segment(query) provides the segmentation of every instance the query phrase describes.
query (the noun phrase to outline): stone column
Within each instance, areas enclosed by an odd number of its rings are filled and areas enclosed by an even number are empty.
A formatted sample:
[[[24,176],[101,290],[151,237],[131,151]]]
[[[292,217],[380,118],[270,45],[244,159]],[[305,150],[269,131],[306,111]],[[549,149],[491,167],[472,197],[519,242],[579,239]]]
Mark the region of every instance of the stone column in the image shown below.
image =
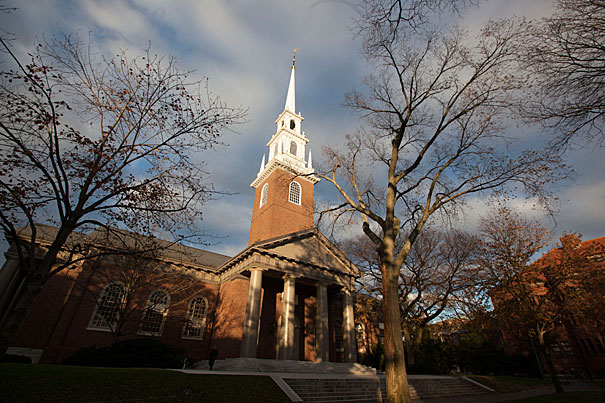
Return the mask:
[[[242,339],[240,356],[243,357],[256,358],[258,338],[261,302],[262,280],[262,270],[256,269],[251,270],[245,317]]]
[[[322,361],[326,362],[329,361],[329,345],[328,310],[328,304],[327,285],[322,283],[317,283],[317,299],[316,297],[317,304],[317,313],[315,326],[316,346],[316,356],[317,361]]]
[[[295,334],[294,335],[295,327],[295,276],[287,273],[284,277],[284,290],[282,296],[282,308],[281,327],[279,346],[279,358],[283,360],[293,360],[295,356],[294,348]]]
[[[356,340],[354,318],[354,312],[353,301],[350,290],[347,288],[343,288],[343,332],[344,358],[345,362],[352,363],[357,362],[357,355]]]

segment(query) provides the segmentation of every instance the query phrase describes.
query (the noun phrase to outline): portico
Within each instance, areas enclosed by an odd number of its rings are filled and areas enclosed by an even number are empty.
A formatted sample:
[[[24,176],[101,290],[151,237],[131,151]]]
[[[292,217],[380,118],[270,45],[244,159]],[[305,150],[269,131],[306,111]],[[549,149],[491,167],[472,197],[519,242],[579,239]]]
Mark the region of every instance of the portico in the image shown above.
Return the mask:
[[[225,276],[231,276],[238,272],[249,279],[240,356],[248,358],[273,358],[281,360],[294,360],[348,362],[357,362],[356,347],[351,290],[358,270],[317,230],[311,229],[254,244],[232,259],[233,265],[222,268]]]

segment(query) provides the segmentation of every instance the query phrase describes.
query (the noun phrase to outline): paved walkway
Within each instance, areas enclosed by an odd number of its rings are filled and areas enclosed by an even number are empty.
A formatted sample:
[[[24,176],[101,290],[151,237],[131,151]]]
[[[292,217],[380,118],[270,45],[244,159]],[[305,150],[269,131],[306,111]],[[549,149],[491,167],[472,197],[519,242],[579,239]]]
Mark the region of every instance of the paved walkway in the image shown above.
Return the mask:
[[[416,400],[416,402],[437,403],[484,403],[501,402],[513,400],[518,400],[530,397],[545,395],[555,393],[555,390],[553,386],[546,386],[520,392],[508,393],[492,393],[488,395],[473,395],[454,398],[453,397],[447,398],[425,399]],[[565,391],[602,391],[605,393],[604,389],[595,384],[586,382],[572,382],[574,383],[564,384],[563,387]]]

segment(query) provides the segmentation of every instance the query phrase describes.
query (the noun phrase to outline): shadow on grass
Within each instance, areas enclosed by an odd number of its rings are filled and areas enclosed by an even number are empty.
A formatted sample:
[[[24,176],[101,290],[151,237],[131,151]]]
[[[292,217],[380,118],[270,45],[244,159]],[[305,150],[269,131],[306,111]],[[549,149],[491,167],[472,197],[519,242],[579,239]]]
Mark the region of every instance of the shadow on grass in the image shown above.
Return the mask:
[[[602,391],[577,391],[575,392],[567,392],[560,394],[555,393],[547,395],[539,396],[518,400],[503,402],[506,403],[552,403],[566,402],[583,403],[605,403],[605,393]]]
[[[100,368],[51,365],[0,364],[0,402],[61,402],[70,401],[103,402],[111,401],[134,402],[156,401],[160,402],[291,402],[268,376],[255,376],[190,375],[167,370]]]
[[[509,376],[491,376],[471,375],[467,375],[467,377],[472,379],[501,393],[508,393],[525,391],[551,385],[550,380],[545,381],[539,378],[533,378]]]

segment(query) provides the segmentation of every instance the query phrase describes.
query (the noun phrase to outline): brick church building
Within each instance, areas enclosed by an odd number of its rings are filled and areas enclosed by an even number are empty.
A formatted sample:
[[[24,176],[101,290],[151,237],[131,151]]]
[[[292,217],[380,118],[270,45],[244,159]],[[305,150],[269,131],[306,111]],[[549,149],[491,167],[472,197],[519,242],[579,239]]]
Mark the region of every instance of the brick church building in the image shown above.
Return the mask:
[[[314,227],[313,214],[315,178],[310,151],[307,158],[305,150],[308,140],[301,129],[303,118],[295,109],[295,68],[293,62],[285,107],[276,121],[276,132],[268,142],[268,160],[263,156],[260,170],[252,182],[255,194],[248,246],[233,257],[155,239],[162,251],[152,258],[137,256],[125,257],[113,256],[89,259],[63,270],[49,280],[35,300],[8,353],[32,356],[34,362],[59,363],[81,347],[110,345],[116,339],[153,337],[183,350],[186,355],[196,360],[206,359],[212,345],[220,351],[220,358],[241,357],[316,361],[353,362],[357,360],[352,293],[358,270],[339,250]],[[6,262],[0,271],[0,320],[4,320],[19,294],[24,281],[16,256],[9,248]],[[94,250],[108,249],[120,243],[122,235],[138,236],[119,230],[98,229],[89,234],[73,233],[70,242],[79,244],[82,257]],[[40,225],[38,229],[41,247],[52,240],[55,227]],[[30,228],[23,228],[20,235],[27,238]]]

